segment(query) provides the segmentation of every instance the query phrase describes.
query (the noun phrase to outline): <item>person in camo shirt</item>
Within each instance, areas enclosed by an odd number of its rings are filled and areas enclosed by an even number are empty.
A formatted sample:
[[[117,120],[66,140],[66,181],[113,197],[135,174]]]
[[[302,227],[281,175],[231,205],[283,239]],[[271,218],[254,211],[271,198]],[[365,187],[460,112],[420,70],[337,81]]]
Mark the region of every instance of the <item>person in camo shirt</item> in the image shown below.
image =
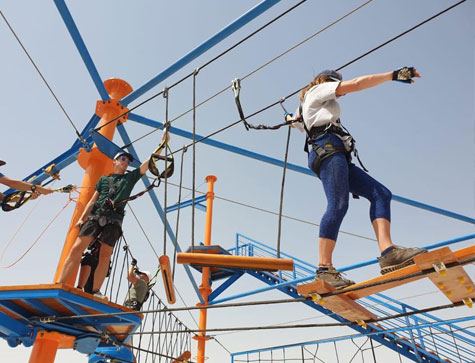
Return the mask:
[[[152,277],[149,271],[141,271],[136,267],[137,263],[137,259],[132,259],[131,266],[130,264],[127,278],[131,285],[127,293],[125,301],[124,306],[134,310],[139,311],[146,300],[148,296],[149,288],[149,284]]]

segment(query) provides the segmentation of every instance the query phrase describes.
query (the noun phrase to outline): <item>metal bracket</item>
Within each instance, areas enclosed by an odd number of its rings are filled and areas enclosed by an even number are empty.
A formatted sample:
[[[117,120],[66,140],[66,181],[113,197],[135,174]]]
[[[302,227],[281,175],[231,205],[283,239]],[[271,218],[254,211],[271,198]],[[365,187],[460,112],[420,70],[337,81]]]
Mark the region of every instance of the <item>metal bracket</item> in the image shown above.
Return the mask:
[[[442,262],[439,262],[432,264],[433,267],[436,272],[442,276],[446,276],[447,270],[447,269],[444,263]]]

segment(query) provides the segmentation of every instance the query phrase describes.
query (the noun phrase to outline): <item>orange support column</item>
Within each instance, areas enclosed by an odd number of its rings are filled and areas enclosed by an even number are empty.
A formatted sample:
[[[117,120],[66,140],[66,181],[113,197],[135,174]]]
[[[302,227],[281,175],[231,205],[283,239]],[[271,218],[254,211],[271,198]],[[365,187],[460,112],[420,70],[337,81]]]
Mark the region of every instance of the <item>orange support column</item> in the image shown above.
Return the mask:
[[[205,247],[211,245],[212,217],[214,194],[214,184],[217,180],[216,176],[210,175],[205,178],[208,183],[206,220],[204,242]],[[209,284],[210,272],[210,267],[202,267],[202,283],[199,288],[200,291],[203,298],[204,303],[198,303],[197,306],[208,306],[208,298],[212,291],[212,290]],[[205,343],[210,338],[206,336],[205,332],[200,332],[194,339],[198,341],[197,363],[204,363],[205,359]],[[200,310],[199,329],[202,330],[206,329],[207,323],[207,309]]]
[[[57,332],[53,332],[39,331],[36,338],[31,354],[30,358],[29,363],[53,363],[55,359],[56,354],[61,338],[61,334]]]
[[[69,228],[66,239],[54,278],[54,282],[58,279],[66,259],[77,237],[79,231],[75,226],[90,199],[94,193],[94,187],[100,177],[109,174],[113,171],[112,160],[100,152],[95,144],[89,153],[85,149],[81,149],[78,159],[78,163],[85,171],[85,173],[79,195]],[[98,131],[108,139],[112,140],[118,122],[126,122],[128,114],[123,116],[116,120],[113,120],[129,110],[122,106],[119,100],[133,91],[132,87],[126,82],[120,79],[109,79],[104,82],[105,87],[111,99],[107,101],[97,101],[95,114],[101,117],[98,127],[106,125]],[[67,281],[67,285],[74,286],[77,272]]]

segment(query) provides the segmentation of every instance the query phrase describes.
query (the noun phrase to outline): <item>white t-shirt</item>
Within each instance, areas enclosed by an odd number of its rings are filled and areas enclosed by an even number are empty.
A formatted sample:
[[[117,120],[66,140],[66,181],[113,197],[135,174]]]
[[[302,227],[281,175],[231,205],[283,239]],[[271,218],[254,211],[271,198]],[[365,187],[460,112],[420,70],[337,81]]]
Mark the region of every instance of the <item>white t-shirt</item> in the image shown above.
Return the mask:
[[[340,107],[336,99],[336,90],[340,83],[341,82],[326,82],[310,88],[306,93],[302,105],[302,114],[307,130],[311,130],[312,127],[317,127],[327,125],[330,123],[341,128],[340,117]],[[343,136],[337,135],[343,142],[347,150],[350,151],[352,146],[352,136]],[[302,121],[294,124],[301,131],[305,131]],[[300,117],[300,106],[295,113],[296,118]]]

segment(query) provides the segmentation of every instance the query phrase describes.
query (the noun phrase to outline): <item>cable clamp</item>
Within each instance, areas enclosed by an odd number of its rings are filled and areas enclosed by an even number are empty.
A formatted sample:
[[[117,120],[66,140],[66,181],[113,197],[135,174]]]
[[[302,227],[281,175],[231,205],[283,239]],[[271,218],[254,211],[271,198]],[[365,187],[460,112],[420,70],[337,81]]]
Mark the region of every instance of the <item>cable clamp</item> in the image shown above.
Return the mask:
[[[199,71],[200,71],[200,67],[198,67],[194,69],[193,74],[194,76],[198,75]]]
[[[442,262],[439,262],[432,264],[433,267],[436,272],[442,276],[446,276],[447,272],[447,269],[444,263]]]
[[[40,317],[39,320],[40,323],[52,323],[56,321],[56,316],[52,315],[54,316],[42,317]]]
[[[319,304],[322,305],[324,304],[324,300],[321,296],[321,295],[317,293],[314,293],[310,294],[310,295],[313,301],[314,302]]]
[[[166,85],[163,90],[163,98],[168,98],[169,90],[169,89]]]
[[[235,95],[235,97],[238,97],[240,92],[241,87],[240,84],[240,79],[238,78],[236,78],[232,80],[232,85],[233,91]]]
[[[363,320],[357,320],[357,325],[363,327],[365,330],[367,327],[367,325],[365,321]]]
[[[473,302],[472,298],[468,297],[469,298],[464,298],[463,301],[466,306],[471,309],[473,306]]]

